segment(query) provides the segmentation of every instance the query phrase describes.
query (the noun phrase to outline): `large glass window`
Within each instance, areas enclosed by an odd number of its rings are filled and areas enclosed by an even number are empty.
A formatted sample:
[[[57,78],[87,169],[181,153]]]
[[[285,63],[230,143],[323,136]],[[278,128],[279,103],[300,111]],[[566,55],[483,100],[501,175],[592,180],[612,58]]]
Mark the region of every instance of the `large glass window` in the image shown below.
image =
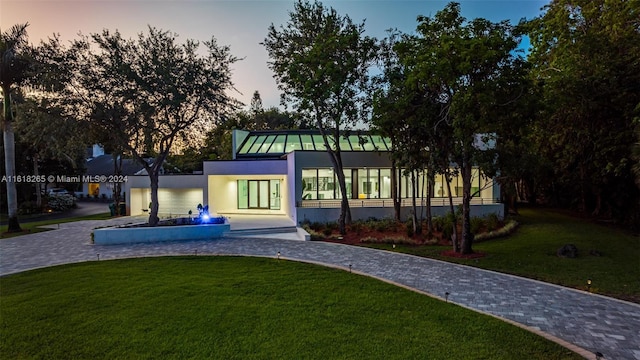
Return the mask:
[[[380,169],[380,198],[391,198],[391,169]]]
[[[311,135],[300,135],[302,143],[302,149],[305,150],[315,150]]]
[[[276,137],[275,135],[269,135],[264,142],[260,147],[257,152],[258,153],[266,153],[271,146],[271,145]]]
[[[339,139],[339,145],[341,150],[346,151],[351,151],[352,149],[351,145],[350,144],[349,139],[342,136],[340,136]]]
[[[317,174],[317,169],[302,169],[302,200],[313,200],[317,199],[317,183],[318,179]]]
[[[368,169],[357,169],[357,183],[358,199],[364,199],[368,198],[371,191],[371,185],[368,179]]]
[[[369,169],[369,182],[371,187],[369,195],[369,198],[380,198],[380,189],[379,174],[379,170],[377,169]]]
[[[238,180],[237,183],[238,191],[237,189],[238,199],[238,209],[248,209],[248,181],[246,180]]]
[[[385,143],[385,139],[380,136],[374,135],[371,136],[371,137],[373,141],[373,145],[378,149],[376,150],[385,151],[386,151],[390,149],[390,145],[389,147],[388,144]]]
[[[480,172],[478,168],[474,168],[473,170],[472,168],[471,189],[471,195],[477,197],[480,195],[480,191],[481,185],[480,180]]]
[[[434,197],[448,197],[446,178],[443,174],[439,174],[435,176],[434,193]]]
[[[347,198],[352,198],[353,194],[352,181],[352,169],[343,169],[343,171],[345,178],[345,184],[346,188]],[[342,199],[342,195],[337,177],[337,175],[335,179],[336,183],[335,198],[338,199]]]
[[[318,169],[318,199],[334,199],[335,197],[334,192],[336,188],[335,183],[334,171],[330,168],[331,169]]]
[[[350,135],[349,137],[349,141],[351,144],[352,149],[355,151],[362,151],[363,149],[362,142],[363,144],[366,140],[367,141],[365,136],[360,137],[362,136],[356,135]]]
[[[278,135],[269,150],[270,153],[284,153],[284,146],[286,138],[286,135]]]
[[[262,136],[258,136],[256,140],[253,145],[248,152],[251,153],[257,153],[258,151],[258,150],[263,143],[267,136],[263,135]]]
[[[326,151],[326,148],[323,137],[322,135],[313,135],[313,140],[315,144],[315,147],[317,151]]]
[[[279,210],[281,206],[280,195],[280,180],[255,180],[239,179],[237,182],[238,209],[270,209]]]
[[[280,184],[280,180],[275,179],[277,180],[270,180],[270,193],[271,191],[270,200],[270,208],[274,210],[280,210],[281,206]]]
[[[256,138],[255,137],[251,137],[249,138],[248,138],[242,148],[241,148],[239,152],[244,154],[249,152],[249,150],[255,141]]]
[[[295,150],[302,150],[302,147],[299,135],[295,134],[296,135],[288,135],[287,139],[285,152],[287,153],[291,152]]]
[[[373,169],[361,168],[359,169],[344,169],[345,182],[347,195],[350,198],[368,199],[387,198],[391,197],[391,169]],[[329,199],[342,199],[337,177],[332,168],[322,168],[318,169],[302,169],[302,200]]]

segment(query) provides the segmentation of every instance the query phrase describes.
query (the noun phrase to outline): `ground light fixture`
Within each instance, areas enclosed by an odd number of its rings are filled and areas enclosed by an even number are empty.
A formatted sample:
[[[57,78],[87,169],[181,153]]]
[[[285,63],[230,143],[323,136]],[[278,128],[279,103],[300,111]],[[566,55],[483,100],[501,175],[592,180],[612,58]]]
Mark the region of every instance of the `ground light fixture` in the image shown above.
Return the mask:
[[[280,251],[278,251],[277,254],[277,259],[279,260],[281,255]]]
[[[593,280],[589,279],[587,281],[587,289],[590,293],[591,289],[592,281]]]

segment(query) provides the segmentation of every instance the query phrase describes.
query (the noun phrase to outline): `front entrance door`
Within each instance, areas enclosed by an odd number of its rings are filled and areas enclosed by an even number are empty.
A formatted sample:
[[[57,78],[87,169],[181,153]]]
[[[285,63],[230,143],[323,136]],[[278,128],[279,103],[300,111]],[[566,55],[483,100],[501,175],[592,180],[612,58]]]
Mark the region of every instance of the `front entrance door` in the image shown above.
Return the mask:
[[[270,184],[269,180],[248,180],[248,189],[249,187],[248,195],[249,209],[269,209],[270,205]]]

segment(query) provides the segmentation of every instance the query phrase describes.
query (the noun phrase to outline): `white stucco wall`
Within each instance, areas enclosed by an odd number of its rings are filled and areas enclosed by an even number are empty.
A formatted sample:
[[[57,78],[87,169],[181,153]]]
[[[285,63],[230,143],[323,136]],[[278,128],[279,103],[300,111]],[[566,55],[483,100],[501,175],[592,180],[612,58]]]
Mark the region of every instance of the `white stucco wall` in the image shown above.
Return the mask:
[[[196,206],[200,203],[204,205],[207,195],[206,177],[202,175],[161,175],[159,178],[159,188],[158,192],[159,202],[159,213],[163,215],[186,215],[190,209],[197,214]],[[148,209],[148,205],[150,201],[150,181],[148,175],[142,176],[129,176],[124,188],[128,214],[133,215],[137,215],[144,214],[143,209]]]

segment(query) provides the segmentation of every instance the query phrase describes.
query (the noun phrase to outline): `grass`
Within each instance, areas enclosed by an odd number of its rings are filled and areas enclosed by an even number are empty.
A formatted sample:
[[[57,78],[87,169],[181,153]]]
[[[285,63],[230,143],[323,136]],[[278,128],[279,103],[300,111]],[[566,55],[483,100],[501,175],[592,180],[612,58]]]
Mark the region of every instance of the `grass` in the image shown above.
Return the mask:
[[[575,288],[587,290],[587,280],[592,279],[591,291],[610,296],[640,303],[640,238],[613,227],[598,224],[549,210],[528,208],[522,210],[516,220],[521,224],[514,234],[509,237],[473,244],[474,251],[487,254],[484,258],[469,260],[444,257],[439,254],[451,247],[423,247],[397,246],[394,250],[421,256],[429,257],[517,275]],[[579,258],[572,259],[556,257],[556,250],[565,244],[575,244],[579,250]],[[371,246],[391,250],[391,246],[379,245]],[[591,250],[598,251],[602,256],[590,255]]]
[[[40,358],[108,359],[117,358],[298,359],[401,359],[416,358],[443,359],[580,359],[578,355],[531,333],[493,318],[366,277],[308,264],[257,258],[209,257],[177,257],[136,259],[83,263],[36,270],[0,278],[0,359]]]
[[[46,220],[31,222],[21,223],[20,225],[23,231],[16,233],[7,233],[8,226],[4,225],[0,226],[0,238],[8,238],[33,233],[41,232],[51,230],[49,229],[39,228],[40,226],[49,225],[53,225],[63,223],[85,220],[103,220],[110,219],[111,217],[109,212],[103,213],[91,215],[76,217]]]

